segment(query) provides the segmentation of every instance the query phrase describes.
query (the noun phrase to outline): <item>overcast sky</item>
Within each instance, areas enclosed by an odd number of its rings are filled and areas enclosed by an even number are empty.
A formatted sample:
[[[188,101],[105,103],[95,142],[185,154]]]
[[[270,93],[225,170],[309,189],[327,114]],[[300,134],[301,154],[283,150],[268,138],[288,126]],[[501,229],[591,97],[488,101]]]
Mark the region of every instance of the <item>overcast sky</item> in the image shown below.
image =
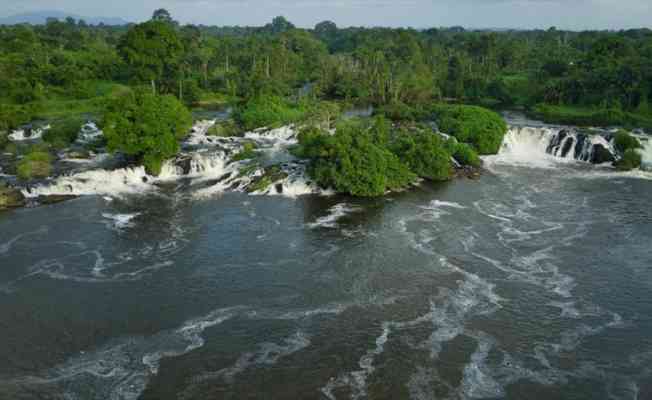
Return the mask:
[[[0,0],[0,17],[24,12],[55,9],[85,16],[121,17],[135,22],[147,19],[155,8],[163,7],[169,10],[175,18],[183,23],[201,23],[209,25],[262,25],[278,15],[283,15],[297,25],[308,28],[323,20],[332,20],[340,26],[405,26],[422,27],[459,25],[472,28],[493,27],[526,28],[546,28],[552,26],[567,29],[616,29],[638,27],[652,27],[652,0],[107,0]]]

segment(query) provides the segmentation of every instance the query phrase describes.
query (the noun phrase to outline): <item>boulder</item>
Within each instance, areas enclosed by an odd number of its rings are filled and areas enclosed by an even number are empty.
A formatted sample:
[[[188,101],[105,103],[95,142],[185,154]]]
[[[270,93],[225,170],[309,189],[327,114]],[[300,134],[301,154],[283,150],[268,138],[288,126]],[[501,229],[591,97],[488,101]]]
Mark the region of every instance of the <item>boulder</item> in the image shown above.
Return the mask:
[[[0,184],[0,210],[11,208],[15,208],[24,206],[26,204],[26,200],[24,196],[21,191],[15,188],[10,187],[6,186]]]
[[[611,151],[603,146],[604,145],[597,143],[599,144],[594,144],[592,149],[590,162],[594,164],[599,164],[609,162],[614,162],[615,158]]]

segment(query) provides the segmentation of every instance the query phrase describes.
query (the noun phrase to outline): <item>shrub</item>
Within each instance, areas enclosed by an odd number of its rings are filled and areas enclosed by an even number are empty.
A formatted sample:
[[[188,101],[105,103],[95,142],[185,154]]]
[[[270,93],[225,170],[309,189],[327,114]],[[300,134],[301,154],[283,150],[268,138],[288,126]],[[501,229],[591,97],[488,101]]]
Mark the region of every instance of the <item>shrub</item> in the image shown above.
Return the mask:
[[[627,171],[641,167],[642,159],[642,155],[632,148],[630,148],[623,152],[623,156],[620,160],[615,163],[616,168],[621,171]]]
[[[51,128],[44,133],[43,140],[56,148],[63,148],[68,146],[77,139],[80,129],[84,122],[79,118],[71,117],[69,118],[51,123]]]
[[[192,123],[192,117],[187,108],[174,97],[170,95],[158,96],[145,91],[138,91],[118,97],[109,103],[104,115],[103,128],[109,151],[120,151],[128,155],[136,157],[146,168],[148,172],[155,175],[159,174],[163,162],[176,154],[179,148],[178,140],[186,135]]]
[[[34,111],[33,108],[26,106],[21,106],[5,104],[0,104],[0,131],[9,131],[16,128],[21,125],[27,123],[32,119]]]
[[[45,178],[49,176],[51,172],[51,157],[48,152],[37,150],[28,154],[17,163],[17,175],[22,180],[27,180],[37,178]]]
[[[391,146],[392,150],[399,158],[412,172],[421,177],[431,180],[439,181],[449,179],[451,175],[451,169],[450,154],[446,149],[440,136],[432,132],[420,130],[414,133],[402,131],[393,139]]]
[[[477,167],[481,166],[481,161],[477,153],[473,148],[473,147],[465,143],[460,143],[454,138],[449,138],[446,143],[446,147],[451,155],[456,161],[462,165]]]
[[[500,116],[494,112],[481,107],[461,105],[457,106],[442,105],[434,106],[435,119],[441,131],[449,134],[455,137],[461,142],[472,144],[478,153],[483,155],[490,154],[497,154],[502,144],[503,138],[507,130],[506,124]]]
[[[311,160],[309,174],[323,187],[331,187],[340,192],[363,197],[383,195],[389,188],[393,190],[403,188],[413,181],[416,177],[402,161],[386,147],[385,133],[386,126],[383,120],[376,120],[373,124],[357,121],[348,121],[338,125],[335,135],[330,135],[313,128],[302,132],[299,136],[299,146],[294,150],[295,154]]]
[[[251,99],[237,110],[236,109],[235,117],[245,129],[249,130],[262,127],[278,127],[282,125],[297,122],[305,116],[306,110],[300,106],[292,106],[283,99],[277,96],[265,95],[260,95]]]
[[[638,139],[627,132],[623,130],[619,130],[615,136],[615,146],[617,150],[621,153],[625,153],[628,149],[637,149],[642,147]]]

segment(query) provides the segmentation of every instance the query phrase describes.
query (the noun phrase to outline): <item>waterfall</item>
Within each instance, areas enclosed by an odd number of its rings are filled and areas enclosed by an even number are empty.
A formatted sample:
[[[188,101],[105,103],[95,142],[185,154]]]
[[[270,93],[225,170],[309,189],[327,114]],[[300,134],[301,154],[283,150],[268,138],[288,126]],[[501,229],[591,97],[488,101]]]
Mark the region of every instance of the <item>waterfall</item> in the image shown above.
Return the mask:
[[[591,134],[566,128],[540,126],[536,127],[522,126],[510,126],[504,138],[502,147],[498,155],[485,158],[490,162],[532,165],[542,167],[548,167],[563,161],[573,162],[579,161],[597,164],[615,161],[617,157],[613,144],[613,139],[610,134],[601,133]]]

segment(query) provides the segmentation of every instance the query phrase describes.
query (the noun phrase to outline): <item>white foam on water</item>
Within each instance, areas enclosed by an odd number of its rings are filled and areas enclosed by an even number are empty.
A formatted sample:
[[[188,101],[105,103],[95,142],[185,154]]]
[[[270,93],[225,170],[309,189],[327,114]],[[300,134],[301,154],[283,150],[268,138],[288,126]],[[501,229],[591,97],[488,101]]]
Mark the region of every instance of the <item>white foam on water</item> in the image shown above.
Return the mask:
[[[86,195],[119,196],[123,194],[136,194],[151,191],[155,189],[153,184],[154,179],[150,176],[146,174],[144,167],[131,167],[113,170],[94,170],[82,172],[68,176],[62,176],[56,179],[52,185],[43,185],[23,190],[23,194],[27,197],[32,198],[40,196],[59,195],[70,195],[81,196]]]
[[[51,128],[50,125],[39,128],[33,129],[30,136],[26,136],[26,131],[23,129],[14,130],[8,137],[11,141],[21,141],[34,140],[41,139],[44,133]]]
[[[502,385],[493,378],[491,369],[486,363],[489,353],[494,346],[494,340],[487,335],[479,334],[477,347],[470,360],[463,370],[463,378],[460,387],[460,398],[465,399],[497,398],[505,395]]]
[[[235,376],[251,368],[270,366],[275,364],[282,358],[297,352],[308,347],[311,343],[308,336],[300,330],[286,338],[279,344],[270,342],[266,342],[258,345],[258,350],[242,354],[233,366],[214,372],[208,372],[194,379],[200,381],[221,378],[228,383],[232,382]]]
[[[133,221],[135,218],[141,215],[141,213],[119,214],[103,213],[102,217],[111,220],[111,227],[120,230],[127,228],[133,227],[135,225]]]
[[[38,229],[34,231],[24,233],[16,236],[4,243],[0,244],[0,255],[8,253],[17,242],[26,237],[36,235],[41,235],[47,233],[49,229],[47,226],[43,226]]]
[[[103,131],[99,129],[97,125],[93,122],[88,122],[82,126],[80,130],[76,141],[81,144],[85,144],[92,143],[98,140],[103,137]]]
[[[94,393],[95,398],[117,400],[137,400],[152,376],[158,373],[160,361],[166,357],[181,356],[204,345],[202,334],[204,330],[220,324],[238,314],[239,307],[216,309],[204,316],[187,321],[175,330],[160,332],[150,337],[133,337],[120,339],[100,348],[85,352],[71,358],[62,364],[37,374],[15,378],[3,383],[7,386],[19,388],[40,386],[48,389],[50,393],[57,394],[61,391],[71,398],[77,398],[82,393]]]
[[[547,153],[546,151],[550,143],[554,136],[560,129],[556,128],[540,127],[527,127],[515,126],[509,128],[504,138],[502,146],[498,154],[493,156],[486,156],[482,157],[485,166],[493,172],[497,172],[493,167],[497,165],[523,166],[527,167],[546,168],[554,168],[558,166],[560,162],[569,162],[565,159],[561,159]]]
[[[319,218],[314,222],[307,225],[312,229],[321,228],[338,228],[338,221],[342,218],[352,213],[361,211],[359,207],[352,206],[346,203],[340,203],[333,206],[328,210],[329,214]]]
[[[367,397],[367,378],[375,372],[374,362],[375,358],[384,352],[384,347],[389,337],[392,323],[386,322],[382,324],[382,331],[375,341],[375,347],[367,351],[360,359],[358,363],[360,369],[337,377],[338,378],[331,378],[327,384],[321,388],[321,392],[329,399],[336,399],[332,392],[336,389],[342,387],[350,387],[351,391],[351,399],[359,399]]]

